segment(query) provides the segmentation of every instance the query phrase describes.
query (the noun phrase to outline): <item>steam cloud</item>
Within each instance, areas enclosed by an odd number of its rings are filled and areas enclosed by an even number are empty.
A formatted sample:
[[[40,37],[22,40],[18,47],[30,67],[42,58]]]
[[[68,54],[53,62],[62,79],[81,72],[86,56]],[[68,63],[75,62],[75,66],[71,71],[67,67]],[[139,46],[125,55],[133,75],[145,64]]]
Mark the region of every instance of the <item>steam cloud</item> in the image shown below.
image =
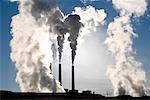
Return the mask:
[[[89,6],[85,8],[76,7],[74,12],[64,18],[64,16],[55,2],[51,0],[19,0],[19,14],[13,17],[11,25],[12,27],[12,34],[13,38],[10,43],[11,47],[11,58],[15,63],[18,71],[16,79],[20,86],[21,91],[28,92],[64,92],[63,88],[57,80],[55,80],[53,75],[48,73],[50,72],[49,65],[57,56],[56,54],[57,52],[56,47],[57,49],[56,40],[58,45],[59,59],[60,63],[63,49],[64,37],[67,32],[69,35],[70,46],[72,50],[72,65],[74,62],[74,58],[76,54],[78,36],[81,35],[81,37],[89,32],[86,31],[95,30],[98,24],[102,24],[107,14],[102,10],[97,10],[93,7]],[[128,94],[134,96],[141,96],[145,94],[144,84],[145,80],[145,73],[142,69],[142,64],[134,59],[132,46],[133,42],[133,37],[138,36],[133,31],[131,24],[131,16],[138,17],[143,15],[146,10],[147,4],[145,0],[112,0],[115,8],[120,11],[120,15],[114,19],[114,22],[110,23],[108,27],[108,36],[105,42],[108,46],[108,48],[112,53],[115,58],[116,62],[115,67],[110,66],[108,69],[108,74],[110,78],[114,88],[114,95],[119,95]],[[81,29],[82,25],[85,27]],[[16,0],[10,0],[13,1],[18,1]]]
[[[61,58],[63,46],[64,40],[64,36],[67,31],[67,29],[64,24],[63,21],[64,16],[63,15],[59,9],[57,5],[54,1],[42,0],[44,1],[40,0],[32,0],[34,1],[31,11],[32,15],[37,19],[43,16],[43,15],[46,16],[47,20],[46,24],[50,26],[49,31],[54,33],[57,34],[57,41],[59,48],[58,46],[59,56],[59,62],[61,62]],[[52,48],[56,48],[54,44]],[[36,10],[37,12],[34,11]],[[54,51],[53,53],[55,53]]]
[[[11,27],[12,25],[12,33],[13,39],[12,39],[10,44],[11,48],[11,59],[15,62],[17,70],[18,70],[16,80],[19,84],[21,91],[26,92],[64,92],[63,88],[58,81],[54,79],[54,77],[51,72],[51,69],[49,69],[49,64],[53,62],[56,59],[57,55],[57,49],[56,40],[58,44],[59,58],[59,64],[61,61],[62,51],[63,49],[64,37],[66,33],[70,33],[69,34],[68,40],[70,41],[70,46],[72,50],[72,65],[74,62],[74,58],[76,53],[77,45],[77,39],[79,35],[80,30],[84,23],[84,28],[81,29],[83,30],[80,35],[80,39],[87,33],[88,33],[97,26],[102,23],[106,16],[104,10],[97,10],[93,7],[89,6],[85,8],[76,7],[74,12],[70,15],[66,16],[66,18],[65,19],[63,13],[59,10],[58,6],[54,1],[48,0],[11,0],[14,1],[18,1],[19,3],[19,14],[13,17],[12,20]],[[81,23],[80,21],[81,18]]]
[[[75,7],[74,9],[75,9],[72,13],[72,14],[67,17],[64,22],[65,22],[66,26],[68,26],[69,34],[68,40],[70,41],[70,46],[72,50],[71,53],[72,51],[72,64],[74,64],[75,54],[76,56],[76,51],[78,43],[83,43],[81,42],[85,40],[82,40],[83,36],[90,33],[91,32],[96,31],[96,27],[99,25],[102,25],[104,22],[104,20],[106,16],[106,14],[103,9],[99,10],[94,8],[95,7],[89,6],[88,6],[83,8],[79,7]]]
[[[114,95],[123,95],[128,94],[132,96],[141,96],[145,95],[145,88],[144,83],[146,79],[145,78],[145,73],[142,68],[142,64],[139,62],[135,60],[132,46],[133,42],[133,38],[137,36],[137,34],[133,32],[133,29],[131,23],[131,18],[132,16],[137,17],[139,17],[143,15],[146,10],[147,4],[145,0],[112,0],[112,2],[114,6],[120,13],[120,15],[114,19],[114,22],[111,22],[108,27],[108,36],[105,41],[105,42],[108,46],[108,48],[112,53],[115,58],[116,62],[115,67],[110,66],[108,69],[108,74],[112,83],[114,90]]]
[[[53,60],[56,56],[56,47],[54,43],[54,42],[56,35],[54,34],[58,34],[61,32],[56,33],[58,24],[61,25],[61,20],[63,16],[56,3],[50,0],[19,0],[19,14],[13,17],[12,20],[11,27],[12,25],[12,34],[13,38],[10,43],[11,47],[11,58],[15,63],[18,70],[16,79],[19,84],[21,91],[26,92],[64,92],[63,88],[58,81],[54,79],[53,75],[48,73],[52,70],[49,69],[49,65]]]
[[[72,63],[74,62],[74,58],[76,54],[77,39],[79,34],[79,29],[80,31],[81,26],[83,26],[81,22],[80,21],[80,16],[75,14],[74,14],[67,16],[62,24],[59,25],[61,26],[57,26],[56,31],[57,29],[59,34],[57,38],[57,39],[59,47],[58,49],[59,53],[59,62],[62,62],[60,61],[61,59],[62,52],[65,36],[63,36],[67,33],[71,34],[70,35],[68,39],[70,42],[70,46],[72,50]]]
[[[80,16],[76,14],[68,15],[65,20],[63,13],[60,10],[58,6],[54,1],[50,0],[19,0],[19,14],[13,17],[12,20],[11,27],[12,25],[12,33],[13,39],[12,39],[10,44],[11,48],[11,58],[15,63],[18,70],[16,79],[20,86],[22,92],[64,92],[63,88],[57,80],[55,80],[49,69],[49,65],[57,56],[57,50],[56,39],[57,39],[59,55],[59,62],[61,62],[62,51],[63,47],[64,39],[65,34],[68,33],[70,34],[69,39],[71,48],[73,53],[72,52],[73,57],[75,56],[75,52],[77,43],[77,38],[82,24],[80,22]]]
[[[50,32],[52,32],[56,34],[57,34],[57,41],[59,48],[58,46],[59,56],[59,63],[61,62],[61,58],[63,49],[64,39],[65,39],[64,36],[67,32],[71,35],[70,36],[68,40],[71,41],[70,44],[70,46],[72,50],[72,57],[74,58],[75,54],[76,47],[77,43],[77,39],[79,32],[79,31],[81,27],[81,23],[79,22],[80,18],[80,16],[78,15],[69,15],[65,20],[64,22],[64,17],[63,15],[54,1],[42,0],[44,1],[40,0],[33,0],[33,3],[31,11],[32,15],[37,19],[40,17],[42,17],[42,15],[46,16],[47,19],[48,17],[46,24],[48,24],[50,27]],[[73,62],[74,60],[73,58]]]
[[[81,19],[80,22],[85,26],[82,28],[81,29],[80,37],[79,41],[83,41],[80,39],[87,34],[92,33],[90,32],[95,32],[98,26],[99,26],[103,25],[105,21],[104,21],[106,17],[106,13],[105,13],[104,9],[100,9],[99,11],[99,9],[95,9],[95,8],[91,6],[87,6],[86,8],[75,7],[75,11],[71,13],[79,15]]]
[[[68,39],[70,42],[70,46],[72,50],[72,64],[74,64],[75,54],[76,56],[76,52],[77,46],[76,48],[77,44],[77,39],[79,35],[79,31],[82,25],[83,26],[83,24],[81,24],[80,20],[80,16],[75,14],[76,15],[69,15],[65,20],[65,24],[69,27],[69,31],[70,37],[69,35]]]

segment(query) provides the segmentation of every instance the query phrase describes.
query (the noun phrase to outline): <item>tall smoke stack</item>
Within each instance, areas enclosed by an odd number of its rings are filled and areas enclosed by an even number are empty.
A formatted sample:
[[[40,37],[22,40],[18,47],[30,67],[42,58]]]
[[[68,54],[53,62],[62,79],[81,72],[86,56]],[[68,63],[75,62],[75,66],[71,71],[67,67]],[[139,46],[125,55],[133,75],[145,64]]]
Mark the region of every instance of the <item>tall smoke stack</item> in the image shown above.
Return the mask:
[[[62,85],[61,72],[61,59],[63,46],[64,36],[62,35],[63,36],[58,36],[57,39],[58,44],[59,48],[58,46],[59,56],[59,79],[60,85]]]
[[[62,86],[62,82],[61,73],[61,64],[59,62],[59,81]]]
[[[52,63],[51,62],[49,67],[50,69],[50,74],[52,74]]]
[[[72,64],[72,90],[75,90],[75,85],[74,72],[74,64]]]
[[[72,90],[75,90],[75,80],[74,75],[75,77],[74,72],[74,62],[75,56],[74,55],[75,51],[74,53],[72,49]]]
[[[75,86],[74,73],[74,61],[76,53],[77,45],[77,37],[78,39],[80,29],[83,25],[80,21],[80,16],[76,14],[72,15],[70,15],[66,18],[64,22],[68,28],[68,32],[70,36],[68,37],[68,41],[70,41],[70,46],[72,54],[72,90],[75,90]]]

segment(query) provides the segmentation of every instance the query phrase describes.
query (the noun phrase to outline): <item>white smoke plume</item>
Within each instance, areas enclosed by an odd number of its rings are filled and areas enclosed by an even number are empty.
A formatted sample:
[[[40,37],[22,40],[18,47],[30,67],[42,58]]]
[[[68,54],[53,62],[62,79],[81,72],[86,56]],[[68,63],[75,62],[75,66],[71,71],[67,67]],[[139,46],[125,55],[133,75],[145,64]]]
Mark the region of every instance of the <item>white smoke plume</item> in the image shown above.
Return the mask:
[[[78,21],[74,22],[76,21],[71,21],[73,22],[72,25],[74,30],[73,29],[69,38],[69,41],[71,41],[70,47],[72,48],[72,63],[74,63],[74,56],[76,55],[76,51],[77,47],[76,48],[77,43],[77,39],[80,34],[79,40],[80,38],[81,40],[83,36],[90,33],[91,32],[96,31],[97,26],[102,25],[104,22],[104,20],[106,16],[106,14],[103,9],[99,10],[94,8],[95,7],[89,6],[88,6],[84,8],[78,7],[76,7],[74,12],[71,13],[76,14],[80,16],[72,16],[79,20],[80,18],[80,22]],[[79,29],[81,28],[81,30],[79,33]],[[75,24],[76,22],[76,26],[73,26]]]
[[[19,84],[21,91],[26,92],[64,92],[63,88],[58,81],[54,79],[54,75],[50,74],[49,64],[53,61],[53,57],[56,55],[51,52],[55,50],[55,45],[53,45],[53,41],[56,40],[56,36],[53,31],[52,31],[57,22],[55,21],[60,21],[60,19],[64,17],[63,16],[57,5],[52,1],[50,0],[19,0],[19,14],[18,14],[12,18],[12,24],[11,22],[12,30],[12,35],[13,37],[10,44],[11,48],[11,58],[15,63],[18,71],[17,73],[17,77],[16,79]],[[51,45],[53,49],[51,51]]]
[[[133,96],[141,96],[145,95],[145,88],[144,83],[146,80],[146,78],[144,70],[141,68],[143,67],[141,63],[135,60],[134,56],[133,47],[132,49],[133,39],[135,37],[137,37],[137,34],[133,32],[133,29],[131,23],[131,18],[133,15],[135,19],[136,18],[142,16],[146,10],[147,6],[147,2],[144,0],[112,0],[112,2],[114,6],[120,13],[120,15],[114,19],[114,22],[111,22],[108,26],[108,31],[107,29],[108,35],[108,36],[105,41],[106,45],[107,43],[108,48],[112,53],[112,54],[115,58],[116,62],[115,67],[111,66],[108,69],[108,74],[112,83],[114,90],[114,95],[125,95],[127,94]]]
[[[55,81],[55,80],[52,74],[49,74],[49,64],[53,62],[56,58],[57,57],[56,52],[57,54],[56,47],[56,39],[58,44],[59,58],[59,63],[61,60],[61,58],[65,34],[68,32],[70,34],[69,38],[70,44],[70,46],[72,50],[72,56],[74,59],[77,43],[77,39],[82,23],[80,23],[80,16],[76,14],[72,14],[68,16],[65,19],[63,14],[60,10],[57,4],[52,0],[19,0],[19,14],[13,17],[12,20],[12,32],[13,38],[11,41],[11,51],[12,49],[11,56],[12,60],[15,62],[18,70],[17,77],[17,81],[21,87],[21,91],[36,92],[44,92],[48,91],[53,92],[64,92],[64,91],[63,87],[61,87],[59,82]]]
[[[85,27],[81,28],[79,40],[80,42],[78,43],[81,43],[83,41],[85,40],[82,40],[83,36],[87,35],[85,34],[90,34],[91,32],[95,32],[98,26],[104,25],[106,16],[106,14],[104,10],[105,9],[102,9],[98,10],[100,9],[95,9],[95,8],[91,6],[88,6],[84,8],[79,7],[75,7],[75,11],[71,13],[76,14],[78,14],[79,15],[81,19],[80,21],[84,26]]]

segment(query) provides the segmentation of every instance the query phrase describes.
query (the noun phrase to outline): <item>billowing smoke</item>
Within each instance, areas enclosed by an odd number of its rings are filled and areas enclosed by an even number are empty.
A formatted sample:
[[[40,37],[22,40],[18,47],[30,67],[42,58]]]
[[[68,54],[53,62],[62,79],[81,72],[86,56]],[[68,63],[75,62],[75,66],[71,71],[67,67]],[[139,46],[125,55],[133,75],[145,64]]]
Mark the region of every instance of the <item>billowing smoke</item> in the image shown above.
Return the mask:
[[[12,25],[12,33],[13,38],[11,41],[11,58],[16,64],[16,66],[18,70],[17,77],[16,79],[20,86],[21,90],[21,91],[34,92],[64,92],[63,88],[58,81],[55,80],[53,76],[51,72],[50,71],[51,74],[49,74],[50,69],[48,68],[50,63],[51,63],[55,60],[57,56],[57,52],[56,47],[57,49],[56,40],[57,40],[58,45],[59,59],[59,63],[61,62],[61,58],[63,49],[64,39],[66,33],[69,33],[70,35],[68,40],[70,41],[70,46],[72,50],[73,62],[74,60],[75,52],[77,44],[77,39],[79,32],[80,29],[82,25],[79,20],[80,20],[80,16],[75,14],[69,15],[68,15],[65,19],[63,14],[60,10],[57,4],[52,0],[19,0],[19,14],[13,17],[11,25]]]
[[[61,63],[62,54],[64,41],[65,39],[65,35],[67,31],[68,33],[68,29],[66,25],[62,22],[60,23],[59,23],[55,26],[55,30],[58,31],[54,33],[57,33],[58,37],[57,35],[57,41],[59,48],[58,46],[59,56],[59,63]]]
[[[32,0],[34,1],[33,4],[32,9],[31,11],[33,16],[35,16],[35,18],[39,18],[43,16],[46,16],[47,20],[46,24],[50,26],[49,31],[54,33],[57,34],[57,41],[59,48],[58,46],[59,56],[59,62],[61,62],[62,50],[63,49],[64,37],[65,33],[68,31],[67,28],[63,22],[64,15],[63,17],[63,15],[59,9],[56,3],[52,0]]]
[[[63,14],[62,14],[57,5],[54,1],[45,0],[41,1],[43,0],[33,0],[33,4],[31,10],[32,15],[37,19],[38,19],[43,16],[47,16],[45,17],[48,18],[46,24],[48,24],[50,27],[50,32],[52,32],[56,34],[57,34],[57,41],[59,48],[58,46],[59,56],[59,63],[61,62],[63,47],[65,36],[64,36],[67,32],[70,33],[70,36],[68,40],[71,41],[70,44],[70,46],[72,50],[72,56],[74,59],[77,42],[77,38],[79,33],[80,26],[81,28],[81,23],[79,22],[80,18],[80,16],[76,15],[70,15],[66,18],[64,22],[63,23],[64,18]]]
[[[11,58],[15,63],[18,71],[17,73],[17,77],[16,79],[19,84],[21,91],[28,92],[64,92],[64,90],[62,86],[60,86],[60,83],[54,79],[53,75],[48,73],[52,70],[49,69],[49,65],[53,60],[56,56],[56,45],[54,41],[56,40],[56,36],[63,36],[61,35],[65,33],[64,32],[62,25],[63,15],[54,1],[50,0],[19,0],[19,14],[13,17],[12,20],[11,27],[12,25],[12,34],[13,38],[11,41]],[[59,28],[61,25],[61,29]]]
[[[106,14],[104,10],[105,9],[102,9],[98,10],[100,9],[95,9],[95,8],[91,6],[87,6],[86,8],[76,7],[75,8],[75,12],[74,10],[73,14],[77,14],[79,15],[81,19],[80,22],[82,22],[84,26],[85,27],[81,28],[81,32],[80,37],[82,37],[87,34],[93,32],[95,32],[98,27],[99,26],[103,25],[105,21],[104,19],[106,18]]]
[[[108,36],[105,41],[105,42],[108,46],[108,48],[112,53],[112,54],[115,58],[116,62],[115,67],[111,66],[108,69],[108,74],[112,83],[114,90],[114,95],[123,95],[128,94],[132,96],[141,96],[145,95],[145,88],[144,83],[146,79],[145,78],[145,73],[143,69],[141,68],[143,67],[141,63],[135,60],[134,56],[133,47],[132,49],[133,39],[135,37],[137,37],[137,34],[133,32],[133,29],[131,23],[131,17],[136,18],[142,16],[146,10],[147,4],[145,0],[112,0],[112,2],[115,8],[120,12],[119,16],[114,19],[114,22],[112,22],[109,24],[107,32],[108,32]]]
[[[74,15],[70,15],[65,19],[65,23],[67,26],[68,27],[70,36],[69,35],[68,40],[70,41],[70,45],[72,52],[71,50],[72,54],[72,64],[74,64],[75,54],[76,56],[77,43],[77,39],[79,35],[79,31],[80,29],[83,25],[80,21],[80,16],[75,14]]]
[[[74,61],[76,53],[77,46],[78,42],[81,43],[82,41],[83,36],[87,35],[85,34],[90,34],[92,32],[96,31],[96,27],[102,25],[104,22],[104,20],[106,16],[106,14],[103,9],[99,10],[94,8],[95,7],[89,6],[88,6],[84,8],[79,7],[75,7],[75,11],[72,12],[72,15],[69,15],[65,20],[66,25],[70,26],[69,27],[70,35],[68,39],[70,42],[70,46],[72,50],[72,64],[74,64]],[[77,37],[80,36],[79,38]]]

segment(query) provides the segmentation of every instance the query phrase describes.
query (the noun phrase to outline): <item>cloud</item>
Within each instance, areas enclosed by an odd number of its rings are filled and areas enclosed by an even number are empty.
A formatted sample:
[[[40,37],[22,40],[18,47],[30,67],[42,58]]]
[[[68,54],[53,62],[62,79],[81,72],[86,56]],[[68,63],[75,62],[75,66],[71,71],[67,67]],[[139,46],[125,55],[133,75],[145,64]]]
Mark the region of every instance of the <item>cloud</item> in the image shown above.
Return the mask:
[[[147,8],[147,4],[146,0],[122,0],[124,1],[120,0],[112,0],[112,2],[116,9],[121,10],[121,14],[124,14],[122,15],[127,14],[133,14],[133,15],[138,17],[143,15],[145,12]]]
[[[132,45],[133,43],[133,37],[137,36],[137,34],[133,32],[133,29],[131,23],[131,16],[141,17],[140,16],[144,15],[145,12],[147,8],[147,4],[145,0],[112,0],[113,5],[118,11],[119,9],[119,16],[115,17],[113,22],[111,22],[108,26],[108,31],[107,29],[108,36],[106,39],[105,43],[108,45],[108,50],[111,51],[115,59],[116,63],[114,66],[112,65],[109,67],[107,71],[108,75],[109,76],[113,86],[114,90],[114,95],[123,95],[127,94],[133,96],[140,96],[145,95],[145,88],[144,84],[145,80],[145,71],[141,68],[143,67],[142,63],[141,63],[135,59]]]
[[[12,29],[11,32],[13,37],[10,43],[11,49],[11,58],[13,62],[14,60],[17,70],[17,75],[16,79],[18,84],[19,84],[21,91],[26,92],[64,92],[63,88],[57,80],[56,82],[53,75],[48,72],[52,72],[49,68],[49,63],[53,63],[53,54],[51,50],[51,47],[56,39],[56,33],[55,29],[57,25],[60,25],[57,28],[61,30],[60,27],[61,20],[63,20],[63,14],[60,10],[58,6],[50,0],[19,0],[19,14],[16,15],[12,17],[12,20],[11,25]],[[67,26],[69,26],[74,25],[70,28],[69,29],[73,32],[77,32],[80,30],[72,30],[75,26],[75,29],[78,28],[79,20],[71,22],[74,18],[78,19],[81,18],[81,23],[83,23],[85,27],[84,26],[84,30],[90,30],[87,32],[91,33],[95,32],[94,28],[101,24],[104,20],[106,16],[104,10],[98,10],[93,7],[89,6],[91,7],[83,8],[75,8],[75,10],[69,17],[69,15],[64,17],[66,18],[64,22],[66,22]],[[82,36],[87,33],[82,32],[81,31]],[[97,63],[99,63],[99,59],[97,59]],[[69,64],[68,63],[69,59],[67,62],[67,66]],[[74,12],[75,16],[72,15]],[[90,46],[94,46],[95,42],[94,44]],[[13,1],[17,1],[15,0],[10,0]],[[97,52],[99,51],[96,48]],[[65,50],[63,51],[67,51],[69,50]],[[90,69],[92,65],[93,64],[91,64]]]
[[[101,1],[99,0],[80,0],[81,2],[85,4],[90,2]]]
[[[20,0],[8,0],[11,2],[15,2]]]
[[[19,85],[22,92],[64,92],[63,88],[57,80],[55,80],[53,75],[48,73],[52,71],[49,68],[49,64],[52,63],[53,59],[52,55],[51,46],[53,43],[52,39],[53,39],[54,34],[50,29],[57,24],[53,21],[55,20],[59,21],[60,18],[61,20],[61,12],[56,4],[51,0],[18,0],[20,1],[19,6],[19,14],[16,15],[12,17],[11,27],[12,27],[11,31],[13,39],[10,42],[11,49],[11,53],[10,53],[12,61],[14,61],[16,66],[17,70],[16,80]],[[15,0],[10,0],[13,1],[17,1]]]

